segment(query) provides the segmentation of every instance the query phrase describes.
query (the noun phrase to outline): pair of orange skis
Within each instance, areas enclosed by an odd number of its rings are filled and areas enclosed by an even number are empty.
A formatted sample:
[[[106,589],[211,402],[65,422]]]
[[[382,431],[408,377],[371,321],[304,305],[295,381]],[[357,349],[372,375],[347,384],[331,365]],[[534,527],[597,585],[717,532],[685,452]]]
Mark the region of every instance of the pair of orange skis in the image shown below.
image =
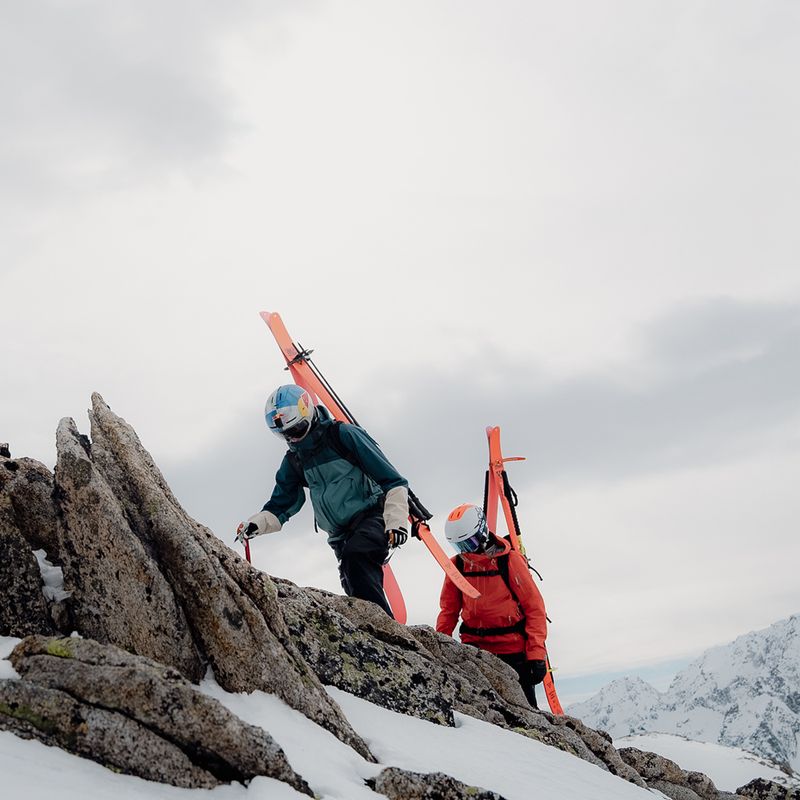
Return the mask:
[[[292,340],[279,314],[272,312],[261,312],[261,316],[271,331],[283,355],[294,381],[319,399],[338,421],[350,423],[355,423],[353,416],[310,360],[310,351],[306,351]],[[490,456],[485,507],[490,530],[496,531],[498,501],[502,504],[511,540],[512,546],[524,553],[519,536],[519,528],[513,508],[504,489],[508,485],[503,465],[504,461],[523,460],[518,458],[503,459],[500,447],[499,428],[487,428]],[[480,594],[459,571],[433,536],[424,516],[424,509],[418,508],[419,514],[410,517],[414,531],[454,584],[465,594],[476,599]],[[396,620],[402,624],[406,624],[407,614],[402,592],[390,567],[387,563],[384,567],[384,590]],[[555,689],[548,660],[548,670],[543,684],[551,711],[555,714],[563,714]]]

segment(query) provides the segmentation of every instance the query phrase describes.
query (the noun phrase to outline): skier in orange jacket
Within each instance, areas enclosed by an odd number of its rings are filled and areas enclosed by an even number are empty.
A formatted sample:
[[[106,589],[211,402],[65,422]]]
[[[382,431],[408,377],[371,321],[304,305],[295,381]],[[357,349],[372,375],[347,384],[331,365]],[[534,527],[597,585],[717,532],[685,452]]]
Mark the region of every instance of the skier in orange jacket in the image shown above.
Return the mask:
[[[538,708],[534,686],[543,680],[547,671],[545,645],[547,622],[544,601],[532,578],[525,557],[510,546],[509,542],[490,532],[482,509],[472,504],[464,504],[451,511],[445,526],[445,537],[460,551],[451,560],[481,594],[479,598],[473,599],[463,594],[446,575],[440,597],[440,611],[436,626],[437,631],[452,636],[460,614],[462,621],[459,632],[462,643],[476,646],[494,654],[515,669],[526,697],[531,706]]]

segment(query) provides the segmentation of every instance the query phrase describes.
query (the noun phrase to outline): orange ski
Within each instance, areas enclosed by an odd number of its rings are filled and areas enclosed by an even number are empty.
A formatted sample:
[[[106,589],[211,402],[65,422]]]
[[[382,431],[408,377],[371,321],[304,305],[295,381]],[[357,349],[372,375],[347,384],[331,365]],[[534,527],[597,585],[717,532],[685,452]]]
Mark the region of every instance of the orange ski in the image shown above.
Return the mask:
[[[486,513],[487,520],[490,530],[496,532],[498,498],[502,506],[507,528],[513,548],[519,550],[524,554],[524,548],[521,543],[513,509],[510,503],[505,490],[506,484],[504,462],[526,460],[522,457],[503,458],[500,444],[500,427],[487,427],[486,431],[489,445],[489,452],[488,499]]]
[[[502,506],[512,548],[525,555],[525,550],[521,540],[521,533],[515,511],[516,499],[508,481],[504,466],[505,462],[526,460],[520,457],[503,458],[501,447],[499,427],[487,427],[486,431],[489,445],[489,463],[486,479],[486,494],[484,501],[487,523],[491,531],[497,533],[498,503]],[[549,655],[546,654],[547,671],[542,683],[545,694],[552,713],[556,715],[563,715],[563,710],[558,698],[550,664]],[[512,506],[511,498],[515,498]]]

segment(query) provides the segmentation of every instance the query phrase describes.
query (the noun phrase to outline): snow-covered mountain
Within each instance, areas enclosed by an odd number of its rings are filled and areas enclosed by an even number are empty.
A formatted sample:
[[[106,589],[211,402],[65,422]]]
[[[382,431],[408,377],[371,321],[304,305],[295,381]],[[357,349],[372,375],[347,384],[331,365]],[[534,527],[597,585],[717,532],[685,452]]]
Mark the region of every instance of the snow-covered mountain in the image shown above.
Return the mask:
[[[699,741],[716,742],[750,751],[800,772],[798,740],[800,736],[800,615],[794,615],[763,630],[743,635],[730,644],[710,649],[676,676],[668,690],[662,694],[642,680],[628,678],[612,682],[589,700],[569,707],[568,712],[591,726],[605,729],[615,738],[650,732],[671,733]]]

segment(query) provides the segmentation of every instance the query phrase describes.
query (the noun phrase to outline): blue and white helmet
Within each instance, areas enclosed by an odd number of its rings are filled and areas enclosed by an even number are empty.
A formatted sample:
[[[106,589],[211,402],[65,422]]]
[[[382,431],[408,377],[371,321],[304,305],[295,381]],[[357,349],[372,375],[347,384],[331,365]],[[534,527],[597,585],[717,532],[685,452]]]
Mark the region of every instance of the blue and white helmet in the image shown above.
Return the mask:
[[[308,434],[315,416],[315,409],[314,402],[309,392],[296,384],[279,386],[267,399],[265,407],[265,417],[267,425],[272,432],[291,442],[298,442]]]

